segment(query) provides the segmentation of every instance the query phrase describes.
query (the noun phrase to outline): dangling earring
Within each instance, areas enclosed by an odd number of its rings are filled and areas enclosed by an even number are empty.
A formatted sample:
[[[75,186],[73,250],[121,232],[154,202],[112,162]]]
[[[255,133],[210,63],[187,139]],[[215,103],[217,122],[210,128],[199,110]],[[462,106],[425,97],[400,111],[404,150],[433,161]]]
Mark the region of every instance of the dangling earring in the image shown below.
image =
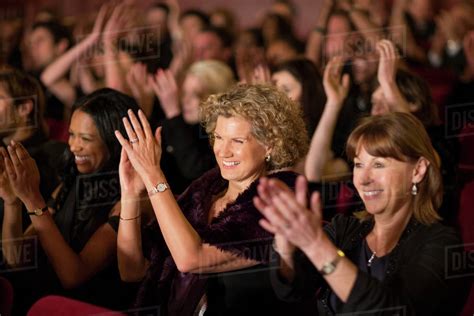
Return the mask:
[[[270,162],[271,156],[269,155],[268,154],[265,158],[265,162],[268,162],[266,163]]]
[[[414,196],[416,196],[418,193],[418,189],[416,183],[415,184],[414,182],[411,190],[411,194]]]

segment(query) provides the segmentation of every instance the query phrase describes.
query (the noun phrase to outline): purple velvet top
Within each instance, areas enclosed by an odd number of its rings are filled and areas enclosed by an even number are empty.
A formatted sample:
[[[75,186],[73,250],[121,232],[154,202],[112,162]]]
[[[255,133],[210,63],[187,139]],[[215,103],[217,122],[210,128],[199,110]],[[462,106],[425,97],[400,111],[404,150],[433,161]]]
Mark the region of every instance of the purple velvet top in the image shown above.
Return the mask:
[[[223,179],[218,168],[214,168],[193,182],[179,198],[178,203],[185,216],[204,242],[212,245],[224,251],[230,252],[240,257],[255,260],[267,265],[270,255],[269,250],[274,237],[257,223],[263,217],[253,204],[252,199],[257,193],[258,180],[254,182],[232,202],[228,204],[222,212],[208,224],[208,216],[214,197],[224,191],[228,185],[228,181]],[[155,236],[150,258],[151,264],[140,289],[136,303],[137,307],[161,306],[161,313],[172,315],[192,315],[201,297],[206,293],[207,275],[179,272],[162,238],[161,233],[158,229],[154,232],[160,236]],[[287,171],[273,173],[267,177],[279,178],[293,189],[297,174]]]

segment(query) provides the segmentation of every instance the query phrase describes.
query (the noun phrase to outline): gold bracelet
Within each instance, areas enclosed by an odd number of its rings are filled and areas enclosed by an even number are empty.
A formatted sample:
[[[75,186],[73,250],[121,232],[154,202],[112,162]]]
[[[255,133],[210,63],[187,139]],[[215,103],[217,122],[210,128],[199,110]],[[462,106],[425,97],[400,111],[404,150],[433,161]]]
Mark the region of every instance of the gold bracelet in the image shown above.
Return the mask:
[[[120,220],[122,220],[126,221],[138,219],[140,216],[141,218],[141,214],[138,214],[137,216],[130,218],[124,218],[120,216],[120,218],[119,216]]]

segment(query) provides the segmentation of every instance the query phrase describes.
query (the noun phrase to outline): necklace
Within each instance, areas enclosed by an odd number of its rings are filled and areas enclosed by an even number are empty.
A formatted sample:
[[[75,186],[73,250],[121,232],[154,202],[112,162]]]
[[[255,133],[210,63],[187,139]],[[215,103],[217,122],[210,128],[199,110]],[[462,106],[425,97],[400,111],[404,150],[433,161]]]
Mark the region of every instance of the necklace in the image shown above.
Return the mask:
[[[368,267],[371,267],[372,262],[375,258],[376,252],[372,252],[372,254],[370,258],[368,259],[367,264]]]

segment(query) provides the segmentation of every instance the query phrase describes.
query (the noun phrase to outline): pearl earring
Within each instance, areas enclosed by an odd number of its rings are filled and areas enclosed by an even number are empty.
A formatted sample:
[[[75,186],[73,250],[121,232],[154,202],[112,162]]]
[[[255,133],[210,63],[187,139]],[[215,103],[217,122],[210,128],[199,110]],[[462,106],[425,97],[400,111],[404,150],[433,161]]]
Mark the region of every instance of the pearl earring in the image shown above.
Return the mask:
[[[411,189],[411,193],[414,197],[415,196],[418,194],[418,189],[416,183],[413,183],[413,185]]]

